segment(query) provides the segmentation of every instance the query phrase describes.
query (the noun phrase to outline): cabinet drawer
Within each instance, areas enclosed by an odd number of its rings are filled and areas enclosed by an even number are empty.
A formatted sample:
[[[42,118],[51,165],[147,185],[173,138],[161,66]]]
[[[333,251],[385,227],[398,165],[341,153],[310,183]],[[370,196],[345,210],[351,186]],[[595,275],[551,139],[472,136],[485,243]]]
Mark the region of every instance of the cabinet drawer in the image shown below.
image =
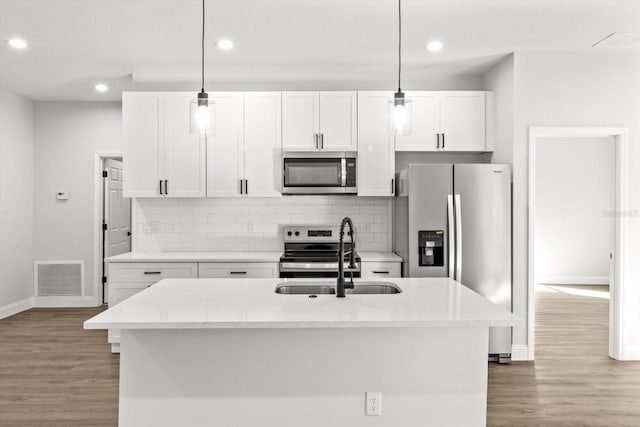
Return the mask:
[[[108,263],[108,279],[109,283],[118,282],[141,282],[154,283],[165,278],[197,278],[197,263]]]
[[[373,278],[396,277],[401,277],[401,262],[362,262],[361,267],[361,278]]]
[[[199,263],[199,267],[198,278],[220,278],[224,277],[239,278],[267,278],[278,277],[278,263]]]

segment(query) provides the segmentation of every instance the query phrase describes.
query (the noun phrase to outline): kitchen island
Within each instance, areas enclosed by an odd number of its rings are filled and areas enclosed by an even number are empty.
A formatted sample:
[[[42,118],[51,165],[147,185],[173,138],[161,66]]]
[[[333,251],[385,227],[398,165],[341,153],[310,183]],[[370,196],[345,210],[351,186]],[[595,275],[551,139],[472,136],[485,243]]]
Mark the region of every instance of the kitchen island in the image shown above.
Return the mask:
[[[331,295],[286,295],[273,292],[282,279],[166,279],[85,322],[86,329],[122,329],[120,372],[119,426],[276,426],[280,427],[321,426],[484,426],[486,422],[488,327],[493,326],[511,326],[519,322],[516,317],[453,280],[438,278],[392,279],[403,291],[397,294],[372,295],[350,294],[344,299]],[[365,405],[365,392],[381,393],[381,400],[371,408]],[[380,410],[380,416],[367,416],[366,409]]]

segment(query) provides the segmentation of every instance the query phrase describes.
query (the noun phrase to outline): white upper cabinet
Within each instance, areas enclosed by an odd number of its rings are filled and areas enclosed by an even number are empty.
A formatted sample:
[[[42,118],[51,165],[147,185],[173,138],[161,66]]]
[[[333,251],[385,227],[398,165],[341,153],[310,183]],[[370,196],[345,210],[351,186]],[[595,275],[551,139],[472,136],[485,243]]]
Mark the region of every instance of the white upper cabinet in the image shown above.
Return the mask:
[[[225,93],[213,95],[213,102],[214,119],[211,125],[213,135],[207,136],[207,197],[238,197],[242,196],[244,173],[244,97],[242,93]]]
[[[127,175],[123,184],[125,197],[203,197],[205,193],[206,161],[205,156],[205,137],[192,129],[192,107],[191,102],[196,96],[195,92],[156,93],[152,92],[124,92],[123,97],[123,122],[125,146],[124,164],[127,169]]]
[[[440,131],[442,148],[447,151],[486,151],[486,101],[485,92],[471,91],[451,91],[449,92],[441,92],[440,99],[441,122]]]
[[[244,193],[249,197],[281,197],[282,179],[282,158],[281,145],[282,139],[281,92],[247,92],[244,96],[244,119],[245,123],[244,142],[244,172],[245,180]]]
[[[406,131],[402,134],[396,136],[396,150],[401,151],[411,151],[434,150],[438,149],[437,144],[437,135],[440,130],[440,97],[439,92],[406,92],[404,96],[411,101],[407,105],[408,114],[410,118]]]
[[[357,147],[357,96],[355,91],[341,91],[337,92],[282,92],[282,146],[285,151],[355,151]]]
[[[293,151],[316,151],[319,147],[319,101],[320,97],[318,92],[284,92],[282,95],[282,133],[283,149]]]
[[[396,151],[467,151],[478,152],[489,151],[486,134],[486,118],[487,114],[486,95],[485,91],[455,91],[425,92],[418,91],[405,93],[410,102],[410,127],[405,134],[396,136]]]
[[[126,175],[123,185],[123,196],[128,197],[155,197],[160,195],[160,181],[163,171],[164,153],[160,146],[164,143],[164,128],[162,120],[164,113],[164,105],[162,101],[162,95],[157,93],[125,93],[123,95],[123,127],[125,152],[123,158],[124,168]]]
[[[394,143],[391,126],[391,110],[393,98],[393,92],[358,92],[358,178],[357,182],[358,188],[358,196],[392,196],[394,192],[394,180],[395,166]]]
[[[196,98],[196,93],[183,93],[169,94],[166,99],[166,118],[165,159],[165,195],[171,197],[204,197],[206,193],[206,139],[193,125],[193,118],[197,104],[190,102]]]
[[[282,164],[281,148],[281,96],[279,92],[248,92],[246,93],[223,93],[214,95],[214,122],[212,126],[214,134],[207,138],[207,197],[281,197]]]

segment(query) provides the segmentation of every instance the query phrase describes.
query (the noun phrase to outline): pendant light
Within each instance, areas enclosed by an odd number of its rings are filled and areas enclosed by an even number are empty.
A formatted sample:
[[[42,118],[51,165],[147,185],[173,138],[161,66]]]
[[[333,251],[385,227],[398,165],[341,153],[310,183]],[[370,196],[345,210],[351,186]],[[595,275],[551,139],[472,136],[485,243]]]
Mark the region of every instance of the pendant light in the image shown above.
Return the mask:
[[[405,99],[405,96],[401,89],[401,50],[402,42],[401,9],[401,0],[398,0],[398,90],[394,95],[392,115],[392,119],[395,132],[399,134],[405,132],[407,127],[408,115],[407,109],[408,100]]]
[[[195,115],[196,121],[201,134],[206,133],[210,123],[209,101],[207,92],[204,89],[204,68],[205,50],[204,46],[205,36],[205,0],[202,0],[202,28],[201,51],[201,90],[197,95],[197,107]]]

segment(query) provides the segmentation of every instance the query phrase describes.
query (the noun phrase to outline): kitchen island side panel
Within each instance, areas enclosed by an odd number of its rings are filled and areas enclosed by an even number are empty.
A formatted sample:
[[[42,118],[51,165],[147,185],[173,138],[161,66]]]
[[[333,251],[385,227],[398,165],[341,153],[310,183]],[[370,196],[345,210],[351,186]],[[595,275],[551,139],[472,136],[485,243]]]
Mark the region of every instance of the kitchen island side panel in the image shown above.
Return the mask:
[[[120,383],[120,427],[151,425],[156,427],[181,425],[202,426],[327,427],[389,426],[420,427],[431,424],[443,427],[486,426],[487,360],[488,327],[433,327],[428,328],[261,329],[141,330],[123,330]],[[382,416],[365,416],[365,395],[366,391],[382,393]]]

